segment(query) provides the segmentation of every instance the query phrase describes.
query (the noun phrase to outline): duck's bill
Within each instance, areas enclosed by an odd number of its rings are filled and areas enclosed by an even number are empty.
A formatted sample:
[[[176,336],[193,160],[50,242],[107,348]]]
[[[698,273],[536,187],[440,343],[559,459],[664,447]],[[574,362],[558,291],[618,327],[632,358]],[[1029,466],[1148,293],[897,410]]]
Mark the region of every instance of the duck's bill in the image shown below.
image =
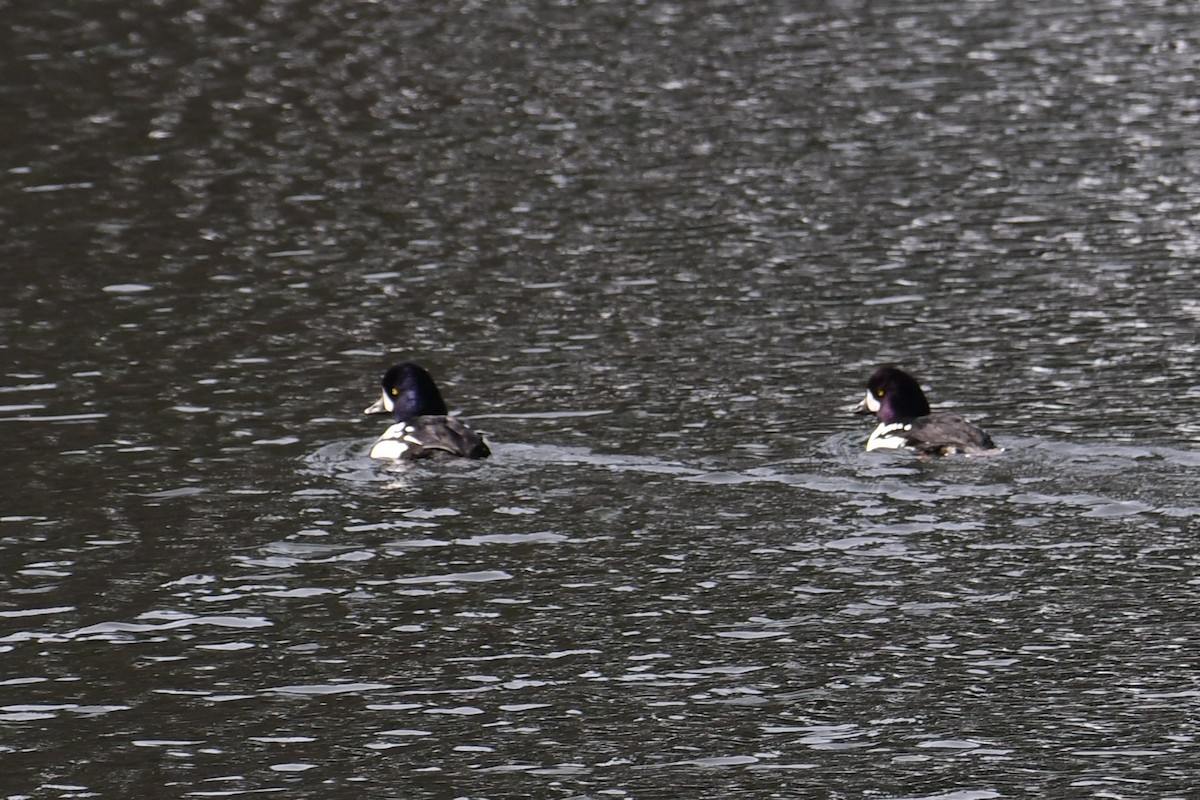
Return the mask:
[[[876,399],[872,397],[871,393],[868,391],[860,401],[850,409],[851,413],[860,414],[874,414],[879,411],[880,405]]]
[[[365,409],[363,413],[366,415],[392,413],[395,408],[386,393],[382,393],[379,399],[374,403]]]

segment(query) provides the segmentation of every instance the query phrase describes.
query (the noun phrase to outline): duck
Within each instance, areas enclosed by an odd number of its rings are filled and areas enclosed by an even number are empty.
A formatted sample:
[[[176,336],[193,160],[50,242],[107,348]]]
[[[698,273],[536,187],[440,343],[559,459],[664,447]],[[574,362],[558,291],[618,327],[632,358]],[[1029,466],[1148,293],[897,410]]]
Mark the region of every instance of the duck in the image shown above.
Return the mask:
[[[866,442],[866,451],[907,448],[917,450],[923,457],[952,454],[981,455],[1000,452],[989,435],[959,415],[933,412],[919,383],[912,375],[895,365],[883,365],[875,369],[869,377],[865,396],[853,409],[855,413],[876,415],[880,421]]]
[[[412,460],[430,458],[459,457],[469,459],[485,459],[491,454],[482,437],[463,420],[450,416],[439,389],[427,370],[414,362],[396,362],[381,378],[382,391],[380,398],[364,410],[364,415],[393,414],[396,422],[387,429],[372,446],[369,457],[381,460]]]

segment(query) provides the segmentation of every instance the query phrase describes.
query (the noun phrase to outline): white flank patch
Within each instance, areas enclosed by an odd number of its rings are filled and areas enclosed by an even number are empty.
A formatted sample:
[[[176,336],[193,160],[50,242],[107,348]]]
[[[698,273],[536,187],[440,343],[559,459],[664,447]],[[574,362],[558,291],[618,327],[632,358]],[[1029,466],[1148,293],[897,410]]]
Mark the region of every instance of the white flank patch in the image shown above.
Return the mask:
[[[380,439],[375,443],[370,452],[370,457],[375,459],[386,460],[395,460],[401,458],[405,452],[409,449],[408,445],[401,441],[396,439],[385,439]]]
[[[871,434],[866,444],[866,450],[871,451],[879,449],[898,449],[906,446],[905,437],[893,435],[899,431],[906,431],[911,429],[911,424],[897,423],[885,424],[881,423]]]
[[[372,447],[369,457],[384,460],[393,460],[401,458],[410,448],[404,440],[413,441],[406,435],[413,430],[407,423],[396,423],[389,427]]]

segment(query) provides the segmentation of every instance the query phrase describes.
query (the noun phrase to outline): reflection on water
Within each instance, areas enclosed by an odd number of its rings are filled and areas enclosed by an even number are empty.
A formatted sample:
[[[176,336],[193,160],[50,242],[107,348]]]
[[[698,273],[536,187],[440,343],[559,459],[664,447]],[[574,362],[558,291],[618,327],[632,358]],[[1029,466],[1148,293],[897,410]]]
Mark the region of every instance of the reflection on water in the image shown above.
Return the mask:
[[[355,4],[332,0],[319,8],[287,4],[10,9],[0,82],[15,111],[0,132],[7,301],[2,305],[0,578],[0,738],[5,796],[233,796],[252,794],[459,797],[870,796],[959,800],[1067,793],[1084,797],[1187,796],[1195,782],[1194,593],[1200,296],[1194,290],[1196,12],[1180,7],[821,3]],[[455,407],[485,434],[495,454],[484,463],[385,465],[366,457],[380,421],[360,416],[382,366],[399,354],[430,365]],[[845,413],[873,365],[890,360],[915,369],[937,407],[968,413],[1006,448],[997,458],[926,460],[862,451],[870,422]]]

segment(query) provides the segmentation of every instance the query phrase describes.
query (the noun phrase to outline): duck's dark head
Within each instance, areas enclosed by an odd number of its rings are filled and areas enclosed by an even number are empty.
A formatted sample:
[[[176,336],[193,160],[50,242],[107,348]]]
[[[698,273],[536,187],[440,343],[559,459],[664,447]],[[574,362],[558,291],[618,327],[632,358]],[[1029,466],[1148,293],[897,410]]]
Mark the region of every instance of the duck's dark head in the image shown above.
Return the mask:
[[[917,380],[905,371],[893,365],[877,367],[868,379],[865,397],[854,409],[855,413],[874,414],[884,423],[907,421],[930,414],[930,406]]]
[[[435,415],[445,415],[449,412],[433,379],[425,369],[413,362],[399,362],[392,366],[382,377],[382,391],[380,399],[364,410],[365,414],[392,413],[397,422],[404,422],[418,416]]]

